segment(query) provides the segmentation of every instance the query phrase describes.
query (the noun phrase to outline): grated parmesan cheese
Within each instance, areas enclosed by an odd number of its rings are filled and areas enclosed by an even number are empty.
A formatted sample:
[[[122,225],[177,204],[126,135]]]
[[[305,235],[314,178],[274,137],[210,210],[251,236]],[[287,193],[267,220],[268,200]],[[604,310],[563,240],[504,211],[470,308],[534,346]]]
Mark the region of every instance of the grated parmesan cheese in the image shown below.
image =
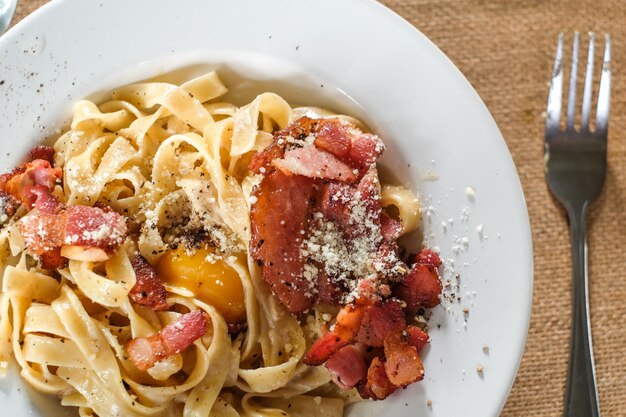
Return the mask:
[[[386,283],[378,281],[380,276],[396,275],[406,272],[405,265],[399,260],[394,252],[383,254],[378,253],[378,249],[382,241],[382,235],[376,212],[367,209],[370,202],[364,200],[360,190],[351,197],[338,192],[330,198],[335,201],[340,201],[348,206],[349,216],[347,227],[351,231],[350,238],[346,239],[343,232],[334,222],[325,220],[323,214],[318,212],[313,214],[313,226],[310,234],[301,244],[301,255],[310,261],[305,265],[303,276],[310,282],[314,282],[318,279],[320,270],[310,263],[324,264],[324,272],[331,280],[347,290],[342,301],[348,303],[359,297],[359,285],[365,281],[379,289]],[[374,195],[379,194],[374,190],[369,190]],[[376,183],[370,187],[377,187]]]

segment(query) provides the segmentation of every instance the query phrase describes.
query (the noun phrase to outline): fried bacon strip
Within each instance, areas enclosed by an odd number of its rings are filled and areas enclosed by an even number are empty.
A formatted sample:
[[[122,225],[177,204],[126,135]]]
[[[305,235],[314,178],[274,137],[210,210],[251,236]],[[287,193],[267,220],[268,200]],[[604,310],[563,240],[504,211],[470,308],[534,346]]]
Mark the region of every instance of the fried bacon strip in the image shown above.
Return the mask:
[[[273,161],[283,158],[288,159],[286,153],[295,149],[306,149],[309,139],[313,138],[314,148],[300,154],[313,158],[310,162],[314,164],[318,164],[317,156],[323,159],[329,158],[313,152],[316,149],[334,155],[338,161],[349,166],[351,171],[356,169],[358,173],[351,181],[359,179],[379,157],[384,150],[384,146],[382,142],[376,135],[363,133],[352,125],[337,118],[314,119],[304,116],[292,123],[284,129],[276,133],[272,144],[264,150],[254,156],[249,167],[255,173],[270,171]],[[308,165],[301,169],[309,169]],[[303,165],[309,164],[302,160]]]
[[[361,306],[350,305],[341,309],[336,318],[336,322],[331,329],[316,341],[311,347],[304,357],[303,362],[308,365],[320,365],[327,361],[334,353],[354,340],[361,326],[361,323],[365,309]]]
[[[66,216],[66,221],[65,236],[63,244],[63,252],[75,247],[77,251],[85,249],[91,249],[93,254],[98,253],[100,258],[88,257],[80,260],[101,261],[108,259],[110,254],[114,253],[123,242],[127,231],[125,218],[113,211],[106,211],[96,207],[76,205],[77,206],[70,206],[65,210]],[[67,256],[74,260],[80,258]]]
[[[27,191],[27,195],[34,200],[33,205],[40,213],[50,215],[58,214],[65,206],[59,202],[48,187],[41,185],[36,185],[34,186],[30,186]]]
[[[429,341],[429,335],[424,331],[418,327],[410,325],[405,328],[405,332],[407,333],[407,338],[408,342],[416,348],[419,353],[428,343]]]
[[[313,134],[318,124],[319,120],[306,117],[302,117],[295,122],[290,124],[284,129],[275,133],[273,143],[261,152],[254,155],[249,166],[250,170],[257,174],[272,171],[272,161],[276,159],[282,158],[288,145],[290,145],[290,140],[292,141],[296,139],[301,140],[305,140],[309,135]]]
[[[381,302],[370,305],[365,310],[359,331],[357,335],[356,340],[368,346],[381,347],[387,334],[402,331],[406,326],[405,314],[399,302],[394,300]]]
[[[394,293],[397,297],[406,302],[409,309],[414,311],[422,307],[430,308],[434,307],[440,303],[440,295],[442,291],[442,285],[438,275],[437,271],[433,265],[416,263],[405,276],[403,280],[395,289]]]
[[[274,171],[266,176],[261,187],[254,194],[258,201],[251,208],[251,218],[252,236],[250,246],[251,255],[263,268],[263,279],[270,284],[274,293],[290,312],[297,313],[309,309],[315,301],[314,295],[309,291],[311,285],[303,276],[304,260],[300,253],[300,246],[304,237],[300,232],[307,229],[309,208],[315,192],[313,181],[309,178],[301,176],[290,177],[279,171]]]
[[[315,178],[337,180],[344,182],[352,182],[357,178],[352,168],[331,153],[321,150],[314,146],[308,146],[287,151],[282,159],[274,159],[271,165],[290,175],[300,175],[311,178]]]
[[[62,170],[59,168],[52,168],[48,160],[37,159],[30,162],[25,163],[16,168],[10,173],[0,175],[0,189],[25,205],[27,208],[32,209],[37,198],[37,194],[33,193],[34,187],[42,187],[50,192],[56,183],[62,178]]]
[[[332,355],[324,366],[331,371],[332,379],[337,385],[343,389],[350,389],[354,387],[366,377],[368,368],[362,353],[355,345],[347,345],[342,348]]]
[[[376,162],[384,149],[383,143],[377,136],[370,134],[362,133],[353,127],[348,127],[338,119],[322,119],[319,124],[316,130],[316,134],[315,145],[320,148],[332,153],[348,163],[354,168],[360,171],[361,176],[371,165]]]
[[[422,379],[424,375],[424,369],[416,347],[409,343],[401,332],[388,333],[385,337],[384,344],[384,350],[386,359],[385,366],[385,370],[390,382],[394,385],[399,387],[403,387]]]
[[[135,303],[145,306],[155,311],[167,310],[169,306],[166,299],[167,294],[166,290],[158,276],[155,269],[148,262],[144,257],[138,254],[131,262],[133,268],[136,276],[136,283],[130,291],[129,296]]]
[[[385,367],[385,360],[375,357],[372,361],[368,369],[366,380],[357,386],[359,393],[363,399],[367,399],[382,400],[386,398],[399,388],[388,379]]]
[[[138,369],[146,371],[156,363],[168,357],[182,352],[192,345],[194,341],[203,336],[207,331],[210,319],[206,313],[200,310],[196,310],[182,316],[175,321],[166,326],[160,331],[146,338],[136,338],[129,341],[125,347],[131,361]]]

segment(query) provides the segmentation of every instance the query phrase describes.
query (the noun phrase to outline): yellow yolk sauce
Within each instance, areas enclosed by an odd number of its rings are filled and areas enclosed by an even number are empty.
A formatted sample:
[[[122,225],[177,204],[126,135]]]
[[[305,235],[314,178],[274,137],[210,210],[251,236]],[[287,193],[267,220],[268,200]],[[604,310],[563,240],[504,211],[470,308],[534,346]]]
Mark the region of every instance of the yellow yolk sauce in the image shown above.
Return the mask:
[[[214,252],[211,248],[201,248],[190,254],[181,245],[179,249],[168,251],[161,257],[156,266],[156,270],[160,278],[167,284],[184,288],[190,291],[200,300],[216,308],[223,316],[228,323],[242,322],[245,318],[245,304],[243,287],[238,273],[224,261],[220,259],[215,260],[207,258]]]

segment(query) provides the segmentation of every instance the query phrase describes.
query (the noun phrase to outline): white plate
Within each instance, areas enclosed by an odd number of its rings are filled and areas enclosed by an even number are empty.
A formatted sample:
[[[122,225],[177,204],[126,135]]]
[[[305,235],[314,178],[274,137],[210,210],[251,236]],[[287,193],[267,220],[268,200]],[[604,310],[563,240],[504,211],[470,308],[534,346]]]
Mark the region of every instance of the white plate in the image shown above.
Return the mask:
[[[427,210],[424,225],[427,240],[440,248],[448,262],[448,278],[456,272],[461,275],[460,303],[438,307],[431,323],[432,341],[425,358],[426,379],[382,402],[357,404],[348,411],[350,416],[438,417],[498,415],[510,390],[522,354],[529,322],[532,288],[532,247],[527,212],[517,174],[502,136],[481,100],[454,65],[425,37],[404,20],[374,1],[264,0],[158,2],[152,0],[56,1],[43,7],[0,38],[0,169],[4,171],[15,165],[30,147],[54,132],[68,119],[73,101],[89,95],[95,97],[116,86],[185,67],[185,75],[216,67],[234,89],[234,99],[244,99],[264,89],[273,89],[292,102],[330,106],[362,118],[389,144],[383,162],[399,179],[420,191]],[[64,415],[54,400],[30,392],[16,376],[13,364],[13,375],[0,382],[0,402],[4,414],[16,417],[31,415]],[[468,198],[467,187],[474,189],[474,199]],[[471,308],[468,316],[462,313],[463,306]]]

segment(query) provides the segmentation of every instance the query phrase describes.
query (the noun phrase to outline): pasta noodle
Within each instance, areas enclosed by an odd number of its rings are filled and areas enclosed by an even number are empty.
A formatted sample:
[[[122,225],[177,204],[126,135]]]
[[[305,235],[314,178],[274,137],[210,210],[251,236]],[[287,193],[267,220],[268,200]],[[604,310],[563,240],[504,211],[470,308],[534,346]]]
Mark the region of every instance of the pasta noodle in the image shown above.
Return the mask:
[[[336,390],[325,367],[308,367],[300,361],[312,339],[320,335],[325,311],[317,311],[304,325],[287,312],[273,295],[247,250],[250,239],[250,194],[259,180],[246,169],[253,155],[271,144],[272,134],[305,113],[325,114],[314,108],[292,108],[281,96],[266,92],[242,107],[222,101],[227,90],[214,71],[178,86],[156,82],[128,85],[112,92],[111,100],[98,105],[85,100],[75,104],[71,128],[55,142],[55,166],[63,168],[63,184],[53,192],[67,206],[105,204],[128,219],[130,236],[113,256],[100,262],[71,259],[66,267],[53,271],[43,269],[27,251],[16,222],[26,213],[23,207],[0,230],[0,257],[3,273],[0,300],[0,360],[4,365],[14,357],[21,368],[21,376],[39,391],[60,396],[63,405],[77,407],[81,416],[212,416],[216,417],[341,416],[350,396]],[[168,311],[154,311],[131,302],[129,293],[137,281],[131,261],[138,253],[154,265],[175,245],[189,244],[172,230],[198,233],[215,246],[209,254],[215,268],[231,268],[243,292],[247,330],[232,339],[222,310],[177,281],[166,281]],[[127,357],[123,346],[131,339],[150,336],[181,317],[184,312],[202,310],[210,317],[209,331],[186,350],[159,362],[146,372],[138,370]],[[383,206],[397,206],[404,234],[416,228],[420,219],[418,201],[406,188],[385,185],[382,190]]]

